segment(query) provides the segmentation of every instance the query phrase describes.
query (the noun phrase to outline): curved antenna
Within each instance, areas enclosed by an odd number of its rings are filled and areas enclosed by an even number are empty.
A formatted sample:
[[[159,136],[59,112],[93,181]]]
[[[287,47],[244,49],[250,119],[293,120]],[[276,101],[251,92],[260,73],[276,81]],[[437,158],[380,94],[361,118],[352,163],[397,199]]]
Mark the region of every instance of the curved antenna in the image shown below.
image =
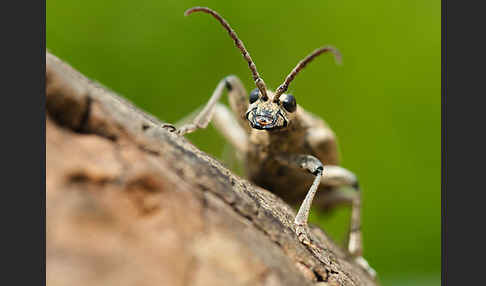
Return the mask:
[[[294,69],[290,73],[286,78],[284,82],[277,88],[273,101],[277,102],[279,98],[283,93],[287,91],[289,85],[298,73],[310,62],[316,57],[325,52],[330,52],[334,54],[337,63],[341,64],[341,55],[337,49],[331,46],[325,46],[315,50],[298,63]]]
[[[238,37],[234,30],[230,26],[227,21],[218,14],[218,13],[211,9],[206,7],[194,7],[185,11],[184,15],[187,16],[195,12],[203,12],[207,13],[211,15],[218,20],[221,24],[228,32],[231,38],[233,39],[236,46],[242,52],[243,56],[248,63],[248,65],[251,71],[256,85],[260,91],[264,99],[268,99],[266,90],[266,86],[263,80],[260,76],[254,63],[243,43]]]

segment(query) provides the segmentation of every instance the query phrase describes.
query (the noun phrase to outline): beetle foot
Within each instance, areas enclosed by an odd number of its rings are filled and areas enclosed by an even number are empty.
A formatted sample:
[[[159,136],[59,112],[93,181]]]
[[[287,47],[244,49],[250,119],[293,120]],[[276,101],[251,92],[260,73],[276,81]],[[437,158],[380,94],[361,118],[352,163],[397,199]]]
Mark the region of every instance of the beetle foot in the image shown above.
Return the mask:
[[[295,224],[295,231],[300,242],[304,244],[305,245],[310,245],[311,243],[307,225],[305,224]]]
[[[167,129],[168,129],[169,132],[175,132],[177,130],[175,126],[171,124],[167,123],[163,123],[161,127]]]
[[[366,259],[361,256],[359,256],[354,259],[357,264],[363,269],[374,279],[375,279],[377,275],[376,271],[372,268],[366,260]]]
[[[175,129],[175,133],[181,136],[183,136],[188,133],[191,133],[197,129],[199,127],[195,124],[191,123],[183,126],[176,130]]]

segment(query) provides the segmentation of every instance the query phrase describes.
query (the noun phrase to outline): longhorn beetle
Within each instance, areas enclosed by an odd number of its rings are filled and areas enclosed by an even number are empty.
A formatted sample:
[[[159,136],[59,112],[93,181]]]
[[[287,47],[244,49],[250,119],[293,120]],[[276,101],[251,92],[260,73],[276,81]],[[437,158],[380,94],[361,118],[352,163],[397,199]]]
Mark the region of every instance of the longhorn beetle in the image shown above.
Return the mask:
[[[249,99],[241,81],[235,76],[231,75],[220,81],[206,105],[190,123],[184,125],[175,131],[181,135],[193,132],[200,128],[206,128],[211,119],[214,125],[245,159],[245,167],[250,180],[280,196],[289,203],[297,203],[307,193],[294,220],[296,236],[305,245],[311,244],[307,223],[311,205],[318,190],[320,194],[313,204],[326,209],[339,204],[350,204],[352,209],[348,243],[348,251],[355,259],[357,263],[375,277],[375,273],[362,256],[361,219],[360,221],[361,197],[360,190],[356,176],[348,170],[339,166],[338,153],[335,134],[323,120],[305,110],[297,104],[294,96],[286,92],[291,82],[302,69],[317,56],[327,52],[334,54],[336,61],[341,62],[341,55],[335,47],[325,46],[315,50],[298,63],[275,92],[268,90],[245,46],[225,19],[216,12],[206,7],[194,7],[185,11],[186,16],[196,12],[204,12],[213,16],[227,31],[249,65],[256,87],[250,92]],[[218,102],[226,88],[228,92],[230,106],[236,117],[223,105]],[[307,173],[295,169],[305,169]]]

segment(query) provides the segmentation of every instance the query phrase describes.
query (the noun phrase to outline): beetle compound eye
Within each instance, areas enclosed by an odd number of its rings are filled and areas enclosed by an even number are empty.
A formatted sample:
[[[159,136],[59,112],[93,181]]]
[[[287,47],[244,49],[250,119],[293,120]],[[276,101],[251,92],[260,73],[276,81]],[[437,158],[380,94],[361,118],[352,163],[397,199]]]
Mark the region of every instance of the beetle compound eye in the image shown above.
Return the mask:
[[[280,101],[281,100],[283,106],[287,111],[292,113],[293,112],[296,110],[296,101],[294,96],[290,94],[285,94],[280,97]]]
[[[258,100],[259,96],[259,90],[260,89],[256,88],[255,89],[251,91],[249,98],[249,102],[252,103],[253,103]]]

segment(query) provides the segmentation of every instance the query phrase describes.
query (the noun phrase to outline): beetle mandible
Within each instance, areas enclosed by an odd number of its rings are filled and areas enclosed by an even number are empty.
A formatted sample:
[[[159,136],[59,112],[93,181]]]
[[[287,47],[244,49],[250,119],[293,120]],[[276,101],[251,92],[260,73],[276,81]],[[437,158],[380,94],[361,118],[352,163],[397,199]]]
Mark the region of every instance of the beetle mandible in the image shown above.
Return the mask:
[[[178,134],[183,135],[205,127],[211,122],[245,159],[246,172],[251,181],[275,193],[291,204],[296,204],[306,195],[294,220],[296,235],[303,244],[310,245],[311,241],[307,223],[312,202],[319,207],[328,208],[340,204],[351,204],[351,218],[348,242],[348,250],[358,264],[365,268],[372,276],[376,274],[362,256],[361,211],[361,192],[356,176],[348,170],[339,166],[338,152],[335,134],[326,122],[297,105],[295,97],[287,92],[289,85],[298,73],[317,56],[330,51],[335,57],[337,62],[341,62],[341,55],[335,47],[327,46],[316,49],[297,64],[274,93],[267,88],[245,46],[225,19],[212,9],[205,7],[193,7],[185,11],[186,16],[196,12],[203,12],[212,15],[227,31],[249,65],[256,87],[250,92],[249,97],[240,80],[235,76],[228,76],[220,81],[206,105],[194,118],[191,123],[186,124],[176,130]],[[231,109],[236,116],[224,105],[218,102],[226,88]],[[320,194],[314,201],[314,196],[318,190]],[[299,168],[308,171],[302,173]]]

